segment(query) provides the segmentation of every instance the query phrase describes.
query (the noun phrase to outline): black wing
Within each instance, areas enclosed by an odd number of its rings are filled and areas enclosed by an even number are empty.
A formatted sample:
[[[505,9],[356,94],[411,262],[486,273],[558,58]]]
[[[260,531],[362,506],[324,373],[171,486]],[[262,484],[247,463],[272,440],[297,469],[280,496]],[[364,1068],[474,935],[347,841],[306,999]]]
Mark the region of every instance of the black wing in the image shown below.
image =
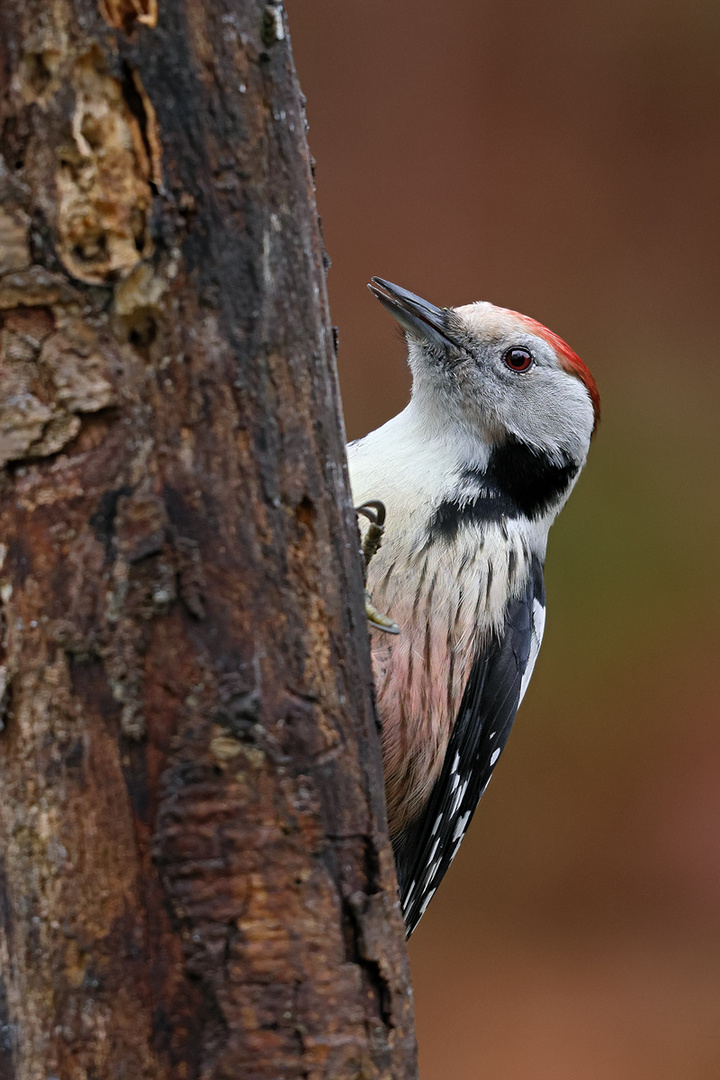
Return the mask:
[[[441,773],[420,816],[406,828],[394,845],[400,893],[408,938],[414,929],[453,859],[507,739],[524,689],[523,676],[530,673],[539,648],[545,604],[542,564],[533,557],[525,593],[508,605],[502,634],[490,640],[474,661],[449,743]]]

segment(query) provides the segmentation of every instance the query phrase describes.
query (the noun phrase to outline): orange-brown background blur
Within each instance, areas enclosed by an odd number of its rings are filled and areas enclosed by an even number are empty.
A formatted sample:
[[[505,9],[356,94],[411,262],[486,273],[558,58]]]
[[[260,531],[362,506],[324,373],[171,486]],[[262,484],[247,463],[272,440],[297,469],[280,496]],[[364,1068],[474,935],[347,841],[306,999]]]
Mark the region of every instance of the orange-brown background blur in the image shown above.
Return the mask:
[[[510,0],[288,0],[290,29],[307,106],[326,244],[333,263],[329,279],[332,318],[340,326],[340,374],[348,436],[356,437],[394,415],[406,402],[409,378],[393,322],[364,287],[372,273],[387,277],[443,306],[484,298],[531,314],[565,337],[592,368],[603,395],[603,419],[586,472],[551,536],[547,569],[548,625],[540,661],[504,757],[455,863],[411,942],[422,1080],[718,1080],[720,1076],[720,734],[718,518],[720,360],[718,187],[720,172],[720,4],[715,0],[611,0],[602,4]]]

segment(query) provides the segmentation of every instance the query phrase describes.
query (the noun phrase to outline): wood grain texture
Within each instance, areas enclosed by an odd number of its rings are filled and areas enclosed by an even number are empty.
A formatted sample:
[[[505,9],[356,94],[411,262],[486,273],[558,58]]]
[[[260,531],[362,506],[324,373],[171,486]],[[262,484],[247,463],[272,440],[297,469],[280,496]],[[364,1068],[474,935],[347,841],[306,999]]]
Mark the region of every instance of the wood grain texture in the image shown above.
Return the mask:
[[[320,239],[302,106],[281,5],[240,1],[4,0],[0,12],[0,348],[0,591],[3,643],[0,673],[0,1080],[139,1078],[410,1078],[416,1075],[409,974],[386,829],[355,524],[349,499]]]

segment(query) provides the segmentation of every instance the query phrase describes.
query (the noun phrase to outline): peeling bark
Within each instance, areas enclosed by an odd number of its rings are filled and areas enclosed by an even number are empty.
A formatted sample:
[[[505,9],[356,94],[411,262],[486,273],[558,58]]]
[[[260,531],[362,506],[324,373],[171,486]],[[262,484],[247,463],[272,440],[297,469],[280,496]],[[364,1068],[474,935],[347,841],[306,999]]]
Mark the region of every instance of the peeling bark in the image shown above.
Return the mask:
[[[413,1078],[416,1074],[409,977],[384,810],[355,524],[348,497],[323,267],[302,109],[281,4],[199,0],[4,0],[0,12],[0,589],[2,645],[0,672],[0,1080],[107,1078]]]

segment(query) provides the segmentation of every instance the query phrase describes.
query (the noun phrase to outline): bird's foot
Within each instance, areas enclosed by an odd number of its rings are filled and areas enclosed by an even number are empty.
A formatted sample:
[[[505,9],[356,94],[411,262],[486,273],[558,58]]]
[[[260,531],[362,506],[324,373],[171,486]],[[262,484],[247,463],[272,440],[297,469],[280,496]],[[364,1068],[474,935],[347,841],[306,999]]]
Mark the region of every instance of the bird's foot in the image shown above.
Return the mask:
[[[363,541],[361,550],[364,562],[364,574],[366,579],[368,565],[381,546],[384,530],[384,525],[386,512],[384,504],[379,500],[371,500],[356,508],[356,514],[365,516],[370,523]],[[388,633],[399,634],[399,627],[393,620],[379,611],[373,603],[369,592],[366,588],[365,595],[365,611],[367,620],[371,627]]]
[[[366,532],[361,549],[364,561],[365,576],[367,573],[367,568],[370,562],[381,546],[383,536],[386,513],[384,504],[379,500],[371,500],[354,509],[357,514],[366,517],[370,524]]]
[[[366,589],[365,594],[365,612],[368,623],[374,629],[380,630],[392,634],[399,634],[400,630],[399,626],[388,616],[380,612],[374,605],[371,598],[370,594]]]

